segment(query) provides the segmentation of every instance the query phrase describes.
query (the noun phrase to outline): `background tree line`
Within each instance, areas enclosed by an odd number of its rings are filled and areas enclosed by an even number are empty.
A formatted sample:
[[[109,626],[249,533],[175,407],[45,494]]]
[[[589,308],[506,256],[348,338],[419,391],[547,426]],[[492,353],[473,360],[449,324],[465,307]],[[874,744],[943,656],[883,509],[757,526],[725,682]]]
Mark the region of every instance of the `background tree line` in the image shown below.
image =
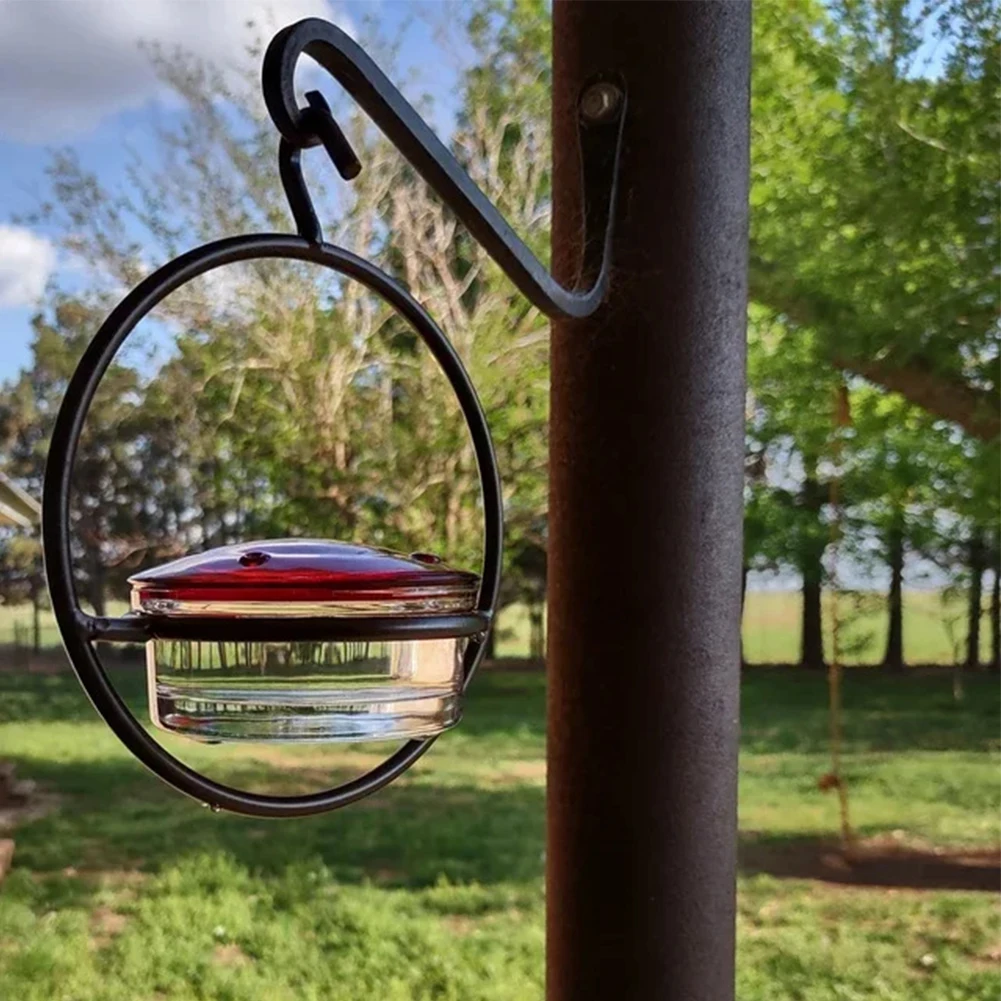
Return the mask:
[[[999,275],[999,6],[991,0],[915,4],[891,0],[841,0],[835,3],[761,4],[755,18],[745,569],[796,573],[803,595],[801,661],[822,665],[821,596],[828,583],[832,478],[839,484],[847,550],[857,562],[888,575],[886,667],[903,666],[902,593],[906,560],[931,560],[968,599],[968,662],[977,663],[982,603],[989,602],[994,669],[999,667]],[[212,273],[165,301],[106,377],[80,446],[73,505],[81,593],[99,612],[135,569],[193,549],[288,534],[354,538],[401,549],[435,548],[457,564],[477,566],[479,518],[475,465],[457,406],[413,332],[361,287],[289,262],[259,262]],[[69,149],[51,154],[48,197],[33,219],[60,234],[63,248],[89,267],[86,293],[53,287],[33,324],[32,365],[2,391],[0,450],[6,472],[39,493],[51,424],[75,362],[113,301],[157,264],[194,244],[238,232],[287,231],[292,227],[277,179],[275,133],[259,101],[255,59],[242,81],[184,55],[152,50],[149,57],[184,109],[157,132],[155,156],[133,159],[126,191],[106,190]],[[380,135],[346,102],[334,108],[364,167],[351,186],[337,185],[322,158],[306,167],[328,237],[394,272],[442,325],[470,370],[490,419],[502,469],[508,525],[506,601],[527,603],[540,651],[546,574],[548,327]],[[475,56],[462,76],[452,150],[534,250],[548,257],[550,24],[544,0],[486,0],[456,26]],[[6,601],[42,598],[37,543],[11,537],[0,549],[0,588]],[[369,24],[367,42],[391,68],[394,49]]]

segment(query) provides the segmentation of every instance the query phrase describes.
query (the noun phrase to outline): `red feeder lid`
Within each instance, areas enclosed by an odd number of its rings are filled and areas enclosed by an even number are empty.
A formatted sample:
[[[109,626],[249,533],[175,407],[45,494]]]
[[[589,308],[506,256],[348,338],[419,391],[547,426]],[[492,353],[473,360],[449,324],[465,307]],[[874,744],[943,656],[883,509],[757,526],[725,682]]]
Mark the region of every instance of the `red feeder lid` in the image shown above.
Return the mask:
[[[157,615],[307,616],[340,616],[363,615],[395,616],[451,614],[474,609],[480,580],[477,574],[449,568],[439,557],[418,552],[408,556],[369,546],[327,540],[287,539],[244,543],[217,548],[162,565],[131,577],[133,610]]]

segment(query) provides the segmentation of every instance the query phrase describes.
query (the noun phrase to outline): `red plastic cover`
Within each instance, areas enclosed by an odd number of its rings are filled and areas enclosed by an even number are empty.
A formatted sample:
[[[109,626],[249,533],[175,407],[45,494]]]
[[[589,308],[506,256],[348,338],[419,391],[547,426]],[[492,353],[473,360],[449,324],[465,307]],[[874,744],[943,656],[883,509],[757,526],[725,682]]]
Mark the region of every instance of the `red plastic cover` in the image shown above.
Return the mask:
[[[241,543],[195,554],[131,576],[133,609],[158,614],[305,614],[307,605],[317,606],[312,614],[362,614],[361,603],[365,614],[408,614],[468,610],[474,607],[480,577],[473,573],[452,569],[434,555],[418,553],[408,556],[377,548],[335,541],[306,539],[288,539]]]

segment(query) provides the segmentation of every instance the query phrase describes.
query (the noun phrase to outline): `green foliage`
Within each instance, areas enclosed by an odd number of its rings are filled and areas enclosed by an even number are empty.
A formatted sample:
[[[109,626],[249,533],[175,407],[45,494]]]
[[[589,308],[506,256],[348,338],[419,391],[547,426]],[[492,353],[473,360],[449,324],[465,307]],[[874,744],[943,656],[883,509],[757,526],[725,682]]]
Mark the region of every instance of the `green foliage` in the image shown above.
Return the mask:
[[[0,601],[9,606],[27,602],[38,596],[43,589],[40,541],[23,530],[0,530]]]
[[[164,536],[162,497],[156,488],[168,486],[174,475],[169,462],[170,448],[157,450],[156,415],[140,406],[141,377],[132,366],[116,363],[109,368],[81,439],[75,465],[70,514],[83,592],[94,608],[103,608],[106,589],[117,581],[112,569],[126,550]],[[94,330],[100,312],[74,299],[57,295],[49,311],[34,318],[33,363],[5,392],[0,403],[0,448],[7,472],[21,481],[31,493],[40,498],[49,437],[56,413],[73,371]],[[40,572],[40,555],[36,547],[35,573]],[[14,553],[11,544],[6,547],[7,564]]]
[[[752,306],[750,313],[748,365],[749,394],[748,449],[760,468],[749,484],[749,512],[760,521],[749,535],[748,563],[794,567],[801,572],[817,566],[831,536],[820,514],[826,500],[823,461],[829,457],[835,419],[837,373],[819,360],[816,339],[810,330],[793,330],[762,309]],[[767,474],[777,468],[786,472],[782,482],[771,481]]]
[[[1001,161],[997,108],[1001,97],[999,7],[991,0],[920,5],[899,0],[848,0],[832,4],[764,4],[756,17],[752,171],[752,296],[795,325],[812,330],[825,360],[897,391],[936,415],[957,421],[975,435],[990,440],[998,435],[998,268],[997,185]],[[924,61],[929,50],[942,60],[938,70]]]
[[[478,488],[473,455],[456,402],[428,353],[387,307],[353,283],[337,281],[305,268],[265,261],[209,275],[167,299],[137,333],[158,348],[151,361],[126,369],[133,385],[107,380],[87,427],[105,443],[92,479],[111,476],[127,458],[134,484],[94,482],[86,510],[100,510],[104,523],[80,528],[81,561],[89,578],[101,579],[111,551],[131,568],[167,555],[256,536],[307,535],[353,538],[397,549],[435,549],[457,564],[475,567],[480,559]],[[317,188],[320,212],[336,220],[328,232],[359,254],[381,260],[440,321],[472,374],[498,440],[514,551],[544,551],[548,333],[535,309],[526,309],[499,270],[461,231],[404,162],[351,109],[343,120],[366,169],[343,197]],[[177,124],[158,133],[158,155],[167,167],[132,171],[133,196],[112,195],[68,152],[53,157],[50,173],[54,198],[39,213],[92,268],[95,291],[134,281],[144,269],[139,258],[168,256],[183,243],[249,229],[285,229],[271,132],[252,90],[229,85],[214,69],[181,55],[154,54],[155,66],[184,109]],[[473,13],[469,32],[484,63],[464,80],[465,107],[453,147],[480,184],[538,250],[545,245],[549,176],[548,120],[539,114],[546,85],[536,48],[521,43],[540,35],[537,13],[526,6],[510,21],[504,11]],[[57,401],[63,385],[38,386],[49,365],[47,342],[36,341],[33,369],[10,394],[10,422],[31,430],[33,463],[19,458],[25,447],[8,448],[7,468],[37,489],[52,416],[36,412],[40,392]],[[537,561],[514,558],[509,568],[516,595],[540,590]],[[57,326],[67,360],[77,358],[86,326]],[[141,428],[123,418],[142,394]],[[100,305],[75,307],[93,323]]]

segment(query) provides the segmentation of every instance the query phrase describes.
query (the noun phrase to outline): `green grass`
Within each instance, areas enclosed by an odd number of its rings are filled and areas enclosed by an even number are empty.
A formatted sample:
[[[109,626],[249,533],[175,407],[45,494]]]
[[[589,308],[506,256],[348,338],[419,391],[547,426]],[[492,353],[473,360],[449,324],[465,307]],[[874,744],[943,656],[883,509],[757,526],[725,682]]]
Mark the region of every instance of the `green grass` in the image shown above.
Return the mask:
[[[941,592],[909,591],[904,594],[904,653],[908,664],[951,664],[964,657],[967,631],[965,598],[961,595],[943,596]],[[799,658],[801,598],[796,592],[758,592],[747,593],[743,633],[745,660],[752,664],[793,664]],[[881,661],[885,646],[887,628],[884,596],[872,592],[840,596],[838,600],[839,615],[844,625],[842,660],[849,664],[876,664]],[[528,649],[528,619],[524,606],[514,605],[502,611],[499,618],[498,653],[502,656],[525,656]],[[981,627],[981,662],[989,660],[990,626],[985,606]],[[832,604],[830,595],[825,595],[825,620],[827,656],[831,654],[830,632]],[[950,637],[949,622],[954,630]]]
[[[69,677],[0,673],[0,754],[60,798],[57,810],[18,829],[15,867],[0,889],[0,997],[24,1001],[194,1001],[311,1001],[541,1001],[543,994],[544,677],[539,673],[486,673],[476,681],[466,719],[405,777],[381,794],[334,815],[275,824],[212,813],[160,786],[115,743]],[[996,901],[984,893],[846,888],[746,869],[739,879],[739,997],[744,1001],[996,1001],[1000,983],[988,957],[999,937]],[[966,701],[956,704],[946,676],[914,676],[903,681],[855,671],[846,678],[846,759],[853,818],[861,836],[893,835],[905,844],[997,846],[999,692],[992,678],[969,677]],[[804,672],[747,671],[743,691],[740,821],[745,844],[768,846],[779,857],[837,829],[836,798],[818,791],[816,779],[828,769],[824,678]],[[209,747],[170,740],[188,761],[222,780],[270,791],[306,790],[357,772],[374,762],[377,747]],[[114,672],[133,706],[143,706],[142,672],[120,666]]]

